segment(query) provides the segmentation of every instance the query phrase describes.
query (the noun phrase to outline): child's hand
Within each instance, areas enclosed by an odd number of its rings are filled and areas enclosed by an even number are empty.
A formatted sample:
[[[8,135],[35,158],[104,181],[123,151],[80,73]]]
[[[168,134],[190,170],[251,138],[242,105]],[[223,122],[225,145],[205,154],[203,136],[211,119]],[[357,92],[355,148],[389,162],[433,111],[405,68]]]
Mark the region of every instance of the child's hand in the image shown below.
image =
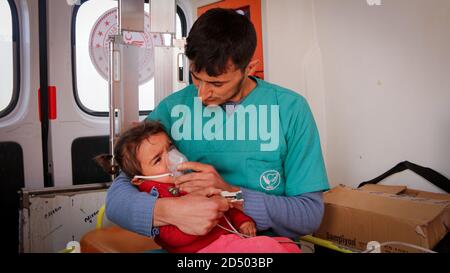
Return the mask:
[[[246,221],[248,222],[244,222],[239,228],[239,232],[249,236],[251,237],[255,237],[256,235],[256,227],[254,222],[252,221]]]

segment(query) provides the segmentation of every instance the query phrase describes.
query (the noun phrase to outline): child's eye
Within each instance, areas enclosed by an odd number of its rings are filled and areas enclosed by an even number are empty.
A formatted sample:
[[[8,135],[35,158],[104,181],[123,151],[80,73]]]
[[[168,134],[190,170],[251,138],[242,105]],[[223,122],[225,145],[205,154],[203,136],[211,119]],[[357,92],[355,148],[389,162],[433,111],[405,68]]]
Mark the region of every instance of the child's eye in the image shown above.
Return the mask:
[[[154,165],[156,165],[161,161],[161,157],[159,157],[155,160]]]

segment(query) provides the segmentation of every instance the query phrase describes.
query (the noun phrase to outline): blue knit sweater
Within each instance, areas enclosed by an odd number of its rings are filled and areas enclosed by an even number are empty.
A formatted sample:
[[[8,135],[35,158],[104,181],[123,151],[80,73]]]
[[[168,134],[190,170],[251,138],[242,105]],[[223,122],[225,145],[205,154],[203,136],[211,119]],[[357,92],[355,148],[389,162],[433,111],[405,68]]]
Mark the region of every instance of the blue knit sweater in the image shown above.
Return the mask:
[[[293,238],[299,236],[313,233],[319,226],[321,222],[324,210],[322,192],[318,192],[303,194],[298,196],[290,197],[275,196],[256,191],[241,188],[244,200],[244,213],[251,217],[256,223],[258,230],[271,230],[278,235]],[[115,180],[107,192],[106,203],[106,214],[108,219],[120,226],[124,228],[149,237],[154,236],[157,232],[157,228],[152,227],[153,211],[157,196],[143,192],[139,192],[137,188],[130,183],[130,179],[122,172]]]

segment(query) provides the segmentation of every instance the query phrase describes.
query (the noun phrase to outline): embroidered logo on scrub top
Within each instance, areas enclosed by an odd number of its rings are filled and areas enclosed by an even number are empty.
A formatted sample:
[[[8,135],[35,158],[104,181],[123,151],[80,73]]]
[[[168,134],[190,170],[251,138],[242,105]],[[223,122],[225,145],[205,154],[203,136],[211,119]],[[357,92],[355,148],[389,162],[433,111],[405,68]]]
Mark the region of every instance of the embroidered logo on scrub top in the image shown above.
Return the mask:
[[[268,191],[271,191],[276,189],[280,184],[280,174],[278,171],[274,170],[270,170],[263,173],[260,178],[260,184],[262,188]]]

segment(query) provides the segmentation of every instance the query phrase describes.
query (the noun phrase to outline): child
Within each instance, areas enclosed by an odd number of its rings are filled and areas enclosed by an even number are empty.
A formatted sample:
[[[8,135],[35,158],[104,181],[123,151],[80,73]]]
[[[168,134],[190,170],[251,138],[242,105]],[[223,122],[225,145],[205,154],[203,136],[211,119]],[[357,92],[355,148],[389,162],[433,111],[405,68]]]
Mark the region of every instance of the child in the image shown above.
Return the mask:
[[[128,177],[132,178],[132,183],[138,187],[140,191],[156,193],[159,198],[178,197],[185,195],[185,192],[181,192],[174,186],[174,174],[177,168],[170,159],[171,155],[180,154],[171,142],[162,125],[154,121],[145,121],[124,132],[116,142],[114,150],[114,158],[119,166],[111,166],[112,155],[101,155],[96,157],[96,161],[101,165],[104,170],[111,174],[117,174],[120,168]],[[175,253],[184,253],[197,252],[209,246],[208,252],[228,252],[226,245],[234,244],[233,249],[241,249],[235,241],[242,239],[236,235],[226,237],[222,235],[229,235],[235,227],[248,238],[256,235],[255,222],[241,211],[235,208],[230,208],[219,221],[218,225],[207,234],[202,236],[188,235],[172,225],[163,226],[159,228],[159,233],[155,238],[155,242],[168,252]],[[258,248],[250,252],[272,252],[277,250],[272,246],[264,250]],[[135,176],[148,177],[152,178],[146,180]],[[281,252],[286,252],[284,247],[281,247]]]

